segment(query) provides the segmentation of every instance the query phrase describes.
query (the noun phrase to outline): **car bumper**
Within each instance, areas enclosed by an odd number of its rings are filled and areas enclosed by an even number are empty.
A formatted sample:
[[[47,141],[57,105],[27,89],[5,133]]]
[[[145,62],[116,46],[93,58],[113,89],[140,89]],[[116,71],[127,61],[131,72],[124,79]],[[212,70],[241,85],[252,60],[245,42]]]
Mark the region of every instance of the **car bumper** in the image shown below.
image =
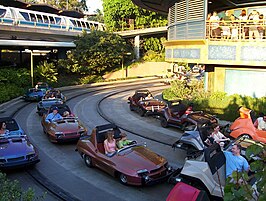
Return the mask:
[[[159,177],[155,179],[151,179],[147,181],[144,181],[144,185],[148,185],[146,186],[158,184],[163,182],[167,180],[168,180],[168,178],[175,172],[173,171],[167,171],[166,175]]]
[[[10,169],[21,168],[31,166],[41,161],[38,158],[30,161],[26,160],[22,161],[12,162],[3,163],[2,165],[0,162],[0,169],[3,170]]]
[[[50,138],[52,142],[59,142],[57,143],[63,142],[67,142],[78,141],[80,139],[81,135],[79,133],[78,135],[64,136],[56,137],[52,135],[50,135]]]
[[[24,99],[27,101],[37,101],[41,100],[41,97],[35,96],[31,97],[27,96],[24,96]]]

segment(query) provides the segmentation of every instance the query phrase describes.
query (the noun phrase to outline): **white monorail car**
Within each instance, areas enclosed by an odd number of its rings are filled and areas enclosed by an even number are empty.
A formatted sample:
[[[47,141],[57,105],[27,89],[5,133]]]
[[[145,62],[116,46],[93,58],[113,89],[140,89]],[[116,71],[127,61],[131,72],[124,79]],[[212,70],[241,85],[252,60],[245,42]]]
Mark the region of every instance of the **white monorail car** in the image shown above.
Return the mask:
[[[79,32],[84,31],[90,32],[90,30],[99,30],[104,31],[105,27],[103,23],[96,22],[92,21],[88,21],[83,18],[76,18],[47,13],[17,8],[11,7],[7,7],[0,5],[0,24],[27,27],[31,27],[43,29],[52,29],[66,31],[75,31]]]

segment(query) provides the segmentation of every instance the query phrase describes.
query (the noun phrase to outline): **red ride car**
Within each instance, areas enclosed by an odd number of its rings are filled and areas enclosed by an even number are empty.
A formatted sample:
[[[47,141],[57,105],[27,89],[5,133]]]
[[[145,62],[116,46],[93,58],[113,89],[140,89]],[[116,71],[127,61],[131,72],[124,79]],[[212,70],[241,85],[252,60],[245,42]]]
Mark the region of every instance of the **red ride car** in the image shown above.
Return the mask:
[[[77,141],[81,136],[83,136],[87,135],[87,130],[83,124],[79,121],[77,117],[74,117],[74,114],[72,114],[68,106],[64,104],[64,108],[63,105],[60,105],[59,112],[62,117],[64,113],[63,112],[68,111],[70,115],[67,117],[63,117],[63,119],[54,121],[49,123],[45,121],[46,117],[49,113],[52,107],[49,109],[47,114],[43,115],[41,123],[42,124],[44,133],[48,135],[50,141],[53,142]]]
[[[112,124],[97,126],[93,131],[90,136],[82,137],[78,142],[76,151],[78,151],[87,166],[90,167],[96,166],[114,177],[118,178],[122,184],[139,185],[145,185],[157,183],[167,179],[171,174],[173,172],[171,167],[168,166],[167,160],[163,157],[153,152],[147,148],[143,145],[137,144],[133,144],[118,150],[110,157],[105,155],[104,146],[103,144],[105,139],[106,132],[110,130],[114,131],[114,139],[120,139],[120,130],[116,125]]]
[[[252,120],[251,115],[252,110],[242,107],[239,109],[240,115],[240,117],[236,119],[230,127],[230,136],[234,138],[236,138],[240,136],[245,136],[254,140],[257,141],[261,142],[266,143],[266,131],[257,129],[254,125]]]
[[[154,98],[153,97],[149,90],[136,90],[134,95],[133,96],[128,98],[129,107],[131,111],[136,111],[141,115],[139,116],[144,116],[145,114],[150,115],[156,115],[158,111],[167,106],[166,105],[164,102]]]
[[[180,182],[175,185],[175,186],[171,191],[168,196],[166,200],[167,201],[210,201],[206,192],[202,190],[200,190],[194,187],[189,185],[182,182]]]

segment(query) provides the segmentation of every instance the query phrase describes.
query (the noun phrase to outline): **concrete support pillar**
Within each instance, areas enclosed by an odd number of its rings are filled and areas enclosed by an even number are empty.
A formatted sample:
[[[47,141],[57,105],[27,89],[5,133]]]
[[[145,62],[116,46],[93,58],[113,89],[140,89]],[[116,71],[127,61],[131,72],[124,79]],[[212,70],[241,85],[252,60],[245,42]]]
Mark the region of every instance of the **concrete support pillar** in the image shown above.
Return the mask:
[[[139,59],[140,57],[139,49],[140,45],[140,37],[141,36],[137,35],[134,40],[134,51],[136,59]]]

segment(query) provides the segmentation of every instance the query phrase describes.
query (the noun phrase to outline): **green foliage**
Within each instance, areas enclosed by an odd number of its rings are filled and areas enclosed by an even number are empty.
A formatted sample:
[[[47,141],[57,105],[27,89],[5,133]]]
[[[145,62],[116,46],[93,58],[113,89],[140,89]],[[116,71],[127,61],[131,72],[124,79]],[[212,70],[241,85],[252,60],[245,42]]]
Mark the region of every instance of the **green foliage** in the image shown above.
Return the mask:
[[[103,81],[102,77],[100,76],[94,75],[90,76],[92,75],[88,76],[87,76],[80,78],[80,84],[86,84],[98,82]]]
[[[6,175],[0,172],[0,201],[14,201],[18,200],[25,201],[30,201],[35,199],[36,198],[33,189],[30,188],[26,191],[24,193],[18,181],[17,180],[11,181],[6,178]]]
[[[162,53],[155,52],[151,50],[150,50],[146,52],[143,57],[142,60],[145,61],[161,62],[165,61],[165,55]]]
[[[146,51],[151,50],[155,52],[162,52],[164,49],[164,45],[163,47],[162,42],[163,42],[167,39],[163,37],[159,39],[160,38],[155,38],[151,37],[149,38],[145,38],[143,41],[143,46]]]
[[[89,34],[85,33],[81,36],[75,41],[76,47],[73,51],[68,54],[68,61],[66,66],[67,70],[73,73],[77,73],[87,75],[102,75],[106,72],[110,71],[116,67],[121,65],[122,57],[123,53],[127,52],[131,52],[131,47],[126,44],[125,40],[120,37],[119,35],[105,32],[97,31],[93,31]]]
[[[51,5],[60,9],[75,10],[87,10],[86,0],[49,0],[49,5]],[[35,2],[36,4],[36,1],[32,1]]]
[[[130,25],[137,28],[151,27],[162,26],[166,26],[167,24],[167,16],[164,16],[157,13],[148,11],[137,6],[133,4],[131,0],[103,0],[104,20],[104,21],[110,31],[117,31],[121,30],[127,26],[128,24],[127,20],[130,19],[134,19],[134,25]]]
[[[37,67],[37,71],[36,69],[37,75],[41,78],[39,79],[45,81],[49,83],[57,82],[57,74],[58,76],[56,65],[55,67],[54,63],[48,63],[47,61],[43,61],[45,62],[41,62]]]
[[[6,102],[7,101],[11,99],[19,96],[23,94],[24,92],[24,88],[29,87],[31,83],[30,75],[29,70],[25,69],[18,69],[6,68],[2,68],[4,69],[0,69],[0,87],[2,90],[0,94],[0,103]]]
[[[266,167],[265,169],[266,161],[266,146],[261,144],[261,145],[254,144],[254,145],[249,146],[246,151],[246,157],[253,162],[250,163],[250,168],[254,173],[254,175],[256,179],[256,186],[257,192],[248,182],[250,178],[246,172],[233,172],[232,177],[235,181],[242,181],[241,183],[237,182],[232,182],[230,178],[227,179],[225,188],[224,189],[225,194],[224,199],[226,201],[252,200],[257,200],[261,201],[266,200],[266,185],[265,187],[266,179]],[[255,157],[258,159],[252,161],[251,158],[253,158]]]
[[[244,106],[253,110],[257,113],[262,112],[266,112],[265,104],[266,102],[266,97],[258,98],[254,98],[246,96],[242,96],[237,94],[230,95],[230,96],[223,92],[216,92],[212,93],[204,91],[204,86],[203,82],[192,82],[188,84],[186,82],[178,81],[174,81],[171,83],[171,87],[163,91],[163,98],[167,100],[182,99],[188,102],[193,102],[195,110],[203,110],[210,113],[217,115],[221,119],[233,121],[239,116],[238,109],[240,106]]]
[[[104,23],[104,17],[102,11],[98,9],[97,9],[93,12],[97,15],[95,16],[91,15],[93,16],[89,16],[88,15],[87,20],[91,21],[95,21],[99,22]]]

